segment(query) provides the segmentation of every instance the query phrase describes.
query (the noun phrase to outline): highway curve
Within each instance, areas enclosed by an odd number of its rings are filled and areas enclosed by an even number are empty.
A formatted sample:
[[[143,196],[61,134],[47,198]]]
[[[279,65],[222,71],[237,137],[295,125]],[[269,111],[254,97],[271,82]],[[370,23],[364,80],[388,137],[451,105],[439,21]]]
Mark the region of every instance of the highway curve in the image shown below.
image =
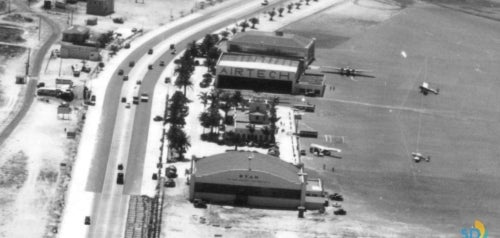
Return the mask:
[[[57,40],[61,34],[61,30],[59,26],[53,21],[49,18],[41,14],[34,12],[22,2],[14,2],[18,7],[22,11],[33,13],[39,17],[50,26],[51,31],[51,35],[49,37],[40,48],[34,51],[34,56],[31,62],[31,68],[30,77],[33,78],[29,80],[27,84],[27,89],[25,95],[23,99],[23,103],[20,109],[9,123],[4,130],[0,132],[0,145],[2,145],[26,114],[33,102],[35,94],[37,82],[42,66],[44,57],[47,53],[50,48]]]

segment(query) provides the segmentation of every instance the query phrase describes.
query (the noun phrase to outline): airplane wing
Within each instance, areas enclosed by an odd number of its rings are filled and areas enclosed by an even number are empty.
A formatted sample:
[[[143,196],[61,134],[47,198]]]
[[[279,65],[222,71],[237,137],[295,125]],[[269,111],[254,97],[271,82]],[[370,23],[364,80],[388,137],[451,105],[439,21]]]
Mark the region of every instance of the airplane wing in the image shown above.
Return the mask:
[[[324,149],[327,149],[325,150],[333,151],[339,153],[341,153],[341,149],[330,147]]]

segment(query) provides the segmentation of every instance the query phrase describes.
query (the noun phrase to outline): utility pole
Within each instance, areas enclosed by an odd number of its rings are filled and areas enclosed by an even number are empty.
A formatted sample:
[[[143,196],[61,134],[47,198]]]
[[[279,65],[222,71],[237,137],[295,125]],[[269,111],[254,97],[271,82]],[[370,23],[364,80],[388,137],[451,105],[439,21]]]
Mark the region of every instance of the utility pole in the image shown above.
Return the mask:
[[[31,50],[31,48],[28,48],[28,58],[26,63],[25,74],[27,76],[29,76],[30,58]]]
[[[38,36],[40,42],[41,38],[41,28],[42,30],[41,26],[42,28],[41,21],[41,16],[39,16],[39,26],[38,30],[40,31],[38,31],[39,35],[38,33],[39,38]]]

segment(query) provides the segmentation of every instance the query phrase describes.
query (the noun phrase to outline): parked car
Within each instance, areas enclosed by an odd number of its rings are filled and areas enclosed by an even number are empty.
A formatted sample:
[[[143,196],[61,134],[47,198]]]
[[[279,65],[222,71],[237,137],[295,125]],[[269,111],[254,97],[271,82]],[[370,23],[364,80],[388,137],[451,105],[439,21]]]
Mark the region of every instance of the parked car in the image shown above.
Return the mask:
[[[160,64],[159,65],[163,67],[164,65],[165,67],[165,62],[164,61],[160,61]]]
[[[117,167],[117,169],[121,171],[121,170],[125,169],[124,168],[123,164],[119,164]]]
[[[175,187],[175,181],[171,178],[169,178],[169,179],[165,181],[164,186],[167,187]]]
[[[141,80],[137,80],[136,83],[137,85],[141,85],[142,81],[141,83]]]
[[[129,49],[130,48],[130,44],[128,43],[127,42],[124,46],[125,49]]]
[[[207,208],[207,206],[206,202],[200,199],[194,199],[193,202],[194,207],[197,208]]]
[[[122,97],[121,100],[122,103],[126,103],[126,97]]]
[[[153,120],[154,121],[158,122],[159,121],[163,121],[163,117],[160,116],[158,115],[154,117]]]
[[[346,215],[346,211],[344,209],[340,208],[334,211],[335,216],[336,215]]]
[[[122,185],[124,184],[124,174],[120,172],[119,171],[117,178],[117,184]]]
[[[44,82],[40,82],[37,84],[37,88],[45,87],[45,83]]]
[[[335,193],[333,194],[332,194],[328,196],[329,198],[330,199],[336,201],[342,201],[344,200],[342,195],[338,194],[339,193]]]
[[[153,54],[153,49],[149,49],[148,51],[148,55],[149,53],[150,55]]]
[[[91,223],[91,221],[90,216],[85,216],[84,223],[86,225],[90,225]]]
[[[149,66],[148,64],[148,69],[151,70],[153,69],[153,65],[151,63]]]
[[[119,74],[120,76],[124,74],[123,68],[122,70],[121,68],[118,72],[118,76]]]
[[[135,66],[135,62],[134,61],[130,61],[129,63],[129,67],[134,67]]]
[[[129,78],[128,75],[126,75],[123,77],[123,81],[128,81]]]
[[[126,103],[125,108],[127,108],[127,109],[131,107],[131,104],[130,103]]]

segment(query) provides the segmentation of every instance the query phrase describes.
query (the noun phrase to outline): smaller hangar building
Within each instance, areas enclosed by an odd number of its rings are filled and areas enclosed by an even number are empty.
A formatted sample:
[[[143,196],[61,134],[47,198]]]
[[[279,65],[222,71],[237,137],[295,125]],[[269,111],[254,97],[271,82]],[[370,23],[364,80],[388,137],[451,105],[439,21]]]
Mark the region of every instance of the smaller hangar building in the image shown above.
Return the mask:
[[[268,207],[290,209],[299,209],[299,207],[303,207],[307,209],[320,209],[323,205],[324,199],[310,196],[306,196],[307,191],[307,175],[299,168],[276,157],[258,153],[250,152],[246,152],[230,151],[225,153],[215,155],[197,160],[192,162],[192,171],[190,179],[190,190],[189,197],[191,201],[195,199],[201,199],[214,203],[261,207]]]

